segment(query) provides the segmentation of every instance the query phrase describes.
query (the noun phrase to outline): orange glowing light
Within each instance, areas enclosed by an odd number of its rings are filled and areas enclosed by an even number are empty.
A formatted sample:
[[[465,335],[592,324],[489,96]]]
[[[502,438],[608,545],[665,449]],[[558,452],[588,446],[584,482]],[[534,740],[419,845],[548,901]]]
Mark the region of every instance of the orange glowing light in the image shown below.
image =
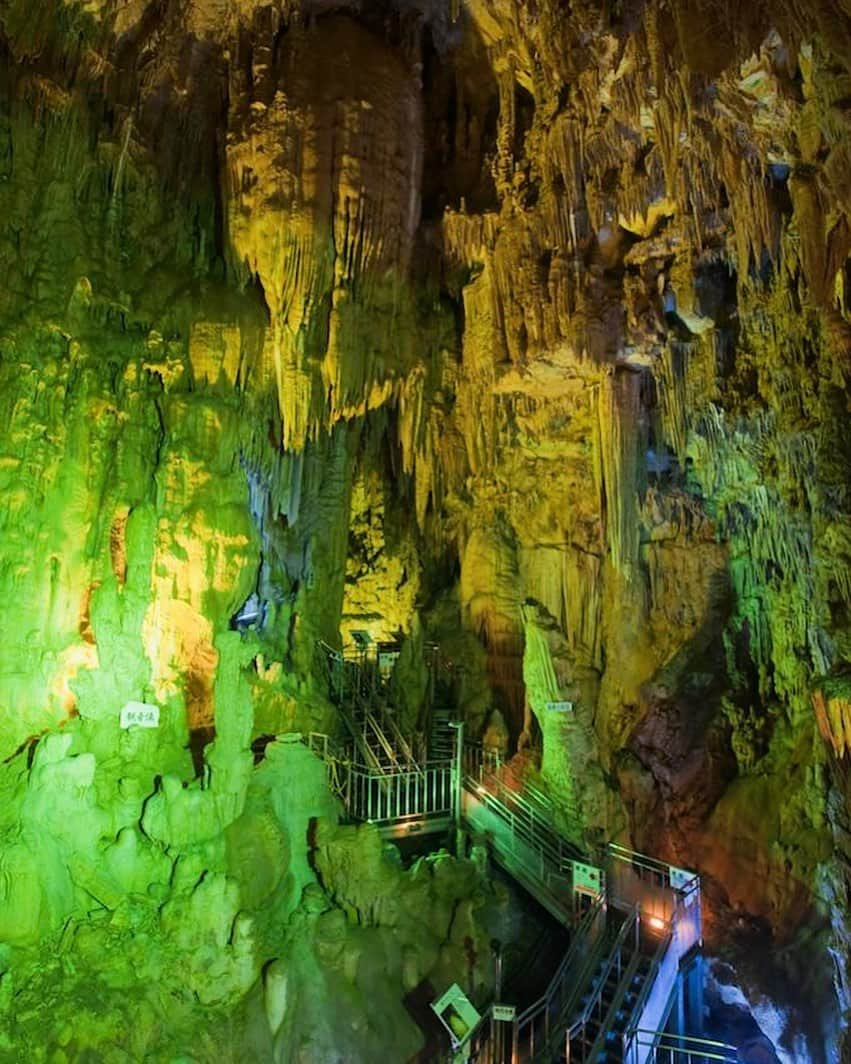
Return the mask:
[[[665,927],[665,923],[664,920],[657,916],[651,916],[648,920],[648,924],[651,929],[655,931],[663,931]]]

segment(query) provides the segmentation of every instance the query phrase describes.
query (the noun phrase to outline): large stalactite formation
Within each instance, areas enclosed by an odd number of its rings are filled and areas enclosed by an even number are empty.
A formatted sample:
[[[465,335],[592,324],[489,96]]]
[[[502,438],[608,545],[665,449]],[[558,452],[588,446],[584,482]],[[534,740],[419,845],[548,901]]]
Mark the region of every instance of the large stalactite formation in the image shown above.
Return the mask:
[[[257,737],[340,729],[314,650],[357,629],[404,638],[398,710],[413,728],[425,690],[423,647],[432,641],[464,669],[459,698],[470,735],[501,726],[557,806],[566,833],[583,842],[617,839],[703,873],[709,948],[732,961],[747,992],[784,1010],[801,1059],[831,1059],[851,997],[851,2],[828,0],[0,0],[0,1060],[40,1061],[409,1060],[420,1044],[401,997],[425,979],[481,990],[491,979],[485,914],[505,900],[466,860],[430,859],[407,871],[389,861],[372,829],[338,827],[321,766],[302,744],[274,742],[258,765],[250,750]],[[160,727],[119,729],[120,708],[133,701],[160,706]]]

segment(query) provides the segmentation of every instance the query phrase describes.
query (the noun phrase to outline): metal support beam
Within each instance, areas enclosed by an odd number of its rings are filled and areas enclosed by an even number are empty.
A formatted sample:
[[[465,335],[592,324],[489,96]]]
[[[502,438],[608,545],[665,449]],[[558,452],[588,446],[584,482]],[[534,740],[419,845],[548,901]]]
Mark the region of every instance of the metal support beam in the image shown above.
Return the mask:
[[[455,731],[455,745],[453,763],[452,794],[453,802],[453,813],[455,828],[455,842],[456,854],[460,857],[464,857],[464,836],[462,824],[463,749],[464,720],[449,722],[449,726]]]

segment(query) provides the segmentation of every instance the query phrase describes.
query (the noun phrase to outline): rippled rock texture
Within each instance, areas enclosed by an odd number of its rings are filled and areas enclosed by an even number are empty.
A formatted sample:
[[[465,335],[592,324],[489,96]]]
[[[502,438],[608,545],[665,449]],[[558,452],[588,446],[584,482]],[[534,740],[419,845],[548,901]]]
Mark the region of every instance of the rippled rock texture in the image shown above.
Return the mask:
[[[375,1053],[383,1035],[355,1024],[370,986],[393,1013],[400,1060],[418,1048],[399,993],[436,972],[485,986],[476,911],[488,889],[465,864],[401,890],[439,913],[437,943],[418,941],[399,911],[360,913],[335,847],[353,847],[381,891],[399,893],[399,872],[370,841],[330,840],[308,861],[307,819],[335,812],[305,752],[284,748],[255,767],[249,748],[256,737],[339,727],[314,663],[314,644],[360,628],[408,638],[398,677],[400,713],[415,728],[425,689],[422,647],[433,641],[464,668],[459,700],[472,734],[503,718],[558,803],[566,832],[579,839],[617,838],[703,872],[712,944],[754,957],[753,993],[771,993],[819,1060],[848,1005],[849,753],[851,742],[851,452],[847,428],[851,338],[851,10],[843,0],[730,5],[689,0],[630,2],[193,0],[184,4],[3,0],[0,98],[0,762],[0,1002],[17,1017],[5,1047],[27,1046],[26,1059],[143,1059],[154,1043],[119,1049],[120,1011],[135,980],[166,987],[187,956],[205,959],[173,994],[147,992],[142,1033],[166,1024],[170,1052],[220,1060],[227,1038],[256,1039],[254,1059],[315,1060]],[[341,1007],[337,1023],[318,1013],[296,1031],[290,1010],[321,984]],[[159,730],[121,732],[117,714],[134,699],[161,707]],[[84,974],[104,979],[105,1019],[79,1018]],[[197,1009],[213,1009],[210,1042],[196,1045]],[[372,971],[369,950],[388,948],[384,970]],[[153,969],[126,960],[141,941]],[[232,619],[242,611],[257,619],[240,635]]]

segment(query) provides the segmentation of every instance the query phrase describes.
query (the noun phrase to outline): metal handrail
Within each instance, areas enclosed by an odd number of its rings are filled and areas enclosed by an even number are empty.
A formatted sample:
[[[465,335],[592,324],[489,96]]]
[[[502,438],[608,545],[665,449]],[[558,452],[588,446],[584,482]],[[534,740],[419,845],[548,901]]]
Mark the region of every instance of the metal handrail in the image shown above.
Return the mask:
[[[418,772],[403,769],[392,772],[370,772],[350,764],[346,766],[348,791],[347,808],[351,817],[379,825],[394,823],[400,824],[426,816],[448,815],[452,808],[452,766],[445,761],[426,765]]]
[[[392,715],[381,709],[380,714],[382,728],[389,731],[395,744],[401,752],[405,760],[409,763],[411,767],[417,770],[419,769],[419,765],[410,744],[398,724]]]
[[[393,746],[385,734],[381,725],[373,712],[366,708],[364,712],[363,730],[365,742],[369,743],[366,737],[368,727],[372,732],[388,759],[394,766],[401,767],[397,754]]]
[[[378,772],[382,772],[382,767],[375,753],[366,738],[366,730],[360,726],[341,705],[339,709],[340,715],[354,742],[356,749],[364,759],[364,763]]]
[[[480,782],[486,777],[494,777],[504,764],[502,756],[498,751],[486,749],[481,742],[471,741],[465,741],[463,752],[463,763],[466,774]]]
[[[734,1064],[740,1059],[736,1047],[726,1043],[694,1036],[670,1034],[665,1032],[647,1030],[639,1028],[632,1028],[627,1032],[630,1038],[636,1038],[638,1043],[647,1046],[651,1055],[650,1059],[655,1062],[657,1052],[661,1051],[669,1055],[664,1059],[671,1064],[684,1057],[687,1064],[695,1057],[701,1062],[708,1061],[718,1061],[724,1064]]]
[[[667,925],[652,958],[650,967],[647,974],[647,978],[637,998],[632,1015],[638,1018],[642,1015],[665,955],[673,942],[676,931],[676,923],[677,915],[675,911]],[[624,1046],[628,1044],[624,1035]]]
[[[492,786],[498,797],[507,797],[506,805],[510,804],[519,808],[533,821],[537,822],[543,830],[559,838],[575,852],[579,853],[578,849],[562,837],[555,826],[538,804],[528,799],[523,793],[510,787],[498,776],[494,774],[488,777],[487,782],[470,779],[477,792],[481,793],[480,786],[486,790]]]
[[[489,808],[507,825],[512,835],[518,837],[538,853],[542,861],[549,864],[551,873],[558,875],[566,874],[572,871],[572,866],[577,851],[553,831],[549,825],[542,826],[536,823],[534,818],[526,819],[498,797],[486,789],[475,785],[470,787],[467,780],[464,786],[476,799]]]
[[[634,851],[615,843],[609,843],[606,847],[606,851],[612,858],[629,864],[635,869],[640,869],[659,875],[662,881],[660,885],[681,895],[690,893],[695,887],[699,886],[700,876],[695,871],[690,879],[680,886],[672,885],[670,877],[670,865],[656,858]]]
[[[641,956],[640,950],[636,948],[628,959],[626,966],[619,973],[619,979],[605,1016],[601,1018],[601,1025],[596,1037],[587,1053],[587,1058],[594,1061],[606,1045],[615,1023],[619,1016],[626,996],[627,991],[637,975]]]
[[[602,899],[597,899],[577,927],[570,944],[543,994],[514,1018],[511,1028],[512,1060],[516,1062],[521,1044],[528,1040],[528,1055],[531,1060],[536,1052],[536,1024],[543,1016],[545,1028],[543,1046],[551,1045],[558,1038],[565,1025],[565,1018],[579,991],[573,978],[577,961],[583,951],[588,949],[588,939],[596,922],[603,917],[604,909]],[[494,1005],[490,1005],[484,1014],[470,1047],[472,1062],[494,1062],[492,1041],[495,1031],[492,1019]],[[551,1026],[550,1019],[554,1012],[556,1019]]]
[[[518,1041],[522,1038],[524,1028],[530,1027],[531,1053],[535,1053],[534,1024],[538,1017],[545,1014],[545,1044],[549,1044],[552,1038],[559,1036],[559,1031],[550,1031],[550,1017],[554,1002],[560,997],[557,1014],[557,1028],[565,1025],[565,1016],[581,990],[576,981],[574,967],[580,953],[588,948],[587,939],[595,923],[604,917],[604,904],[601,898],[595,900],[579,924],[569,947],[541,998],[526,1008],[516,1019],[517,1037]],[[569,981],[572,993],[567,996],[563,993]]]
[[[636,904],[625,919],[614,940],[604,967],[601,972],[595,988],[576,1020],[568,1028],[566,1034],[566,1053],[568,1061],[570,1060],[570,1042],[588,1023],[591,1018],[592,1012],[601,1002],[603,989],[617,957],[618,963],[629,931],[633,931],[638,937],[639,909]],[[637,940],[632,951],[637,953]]]

